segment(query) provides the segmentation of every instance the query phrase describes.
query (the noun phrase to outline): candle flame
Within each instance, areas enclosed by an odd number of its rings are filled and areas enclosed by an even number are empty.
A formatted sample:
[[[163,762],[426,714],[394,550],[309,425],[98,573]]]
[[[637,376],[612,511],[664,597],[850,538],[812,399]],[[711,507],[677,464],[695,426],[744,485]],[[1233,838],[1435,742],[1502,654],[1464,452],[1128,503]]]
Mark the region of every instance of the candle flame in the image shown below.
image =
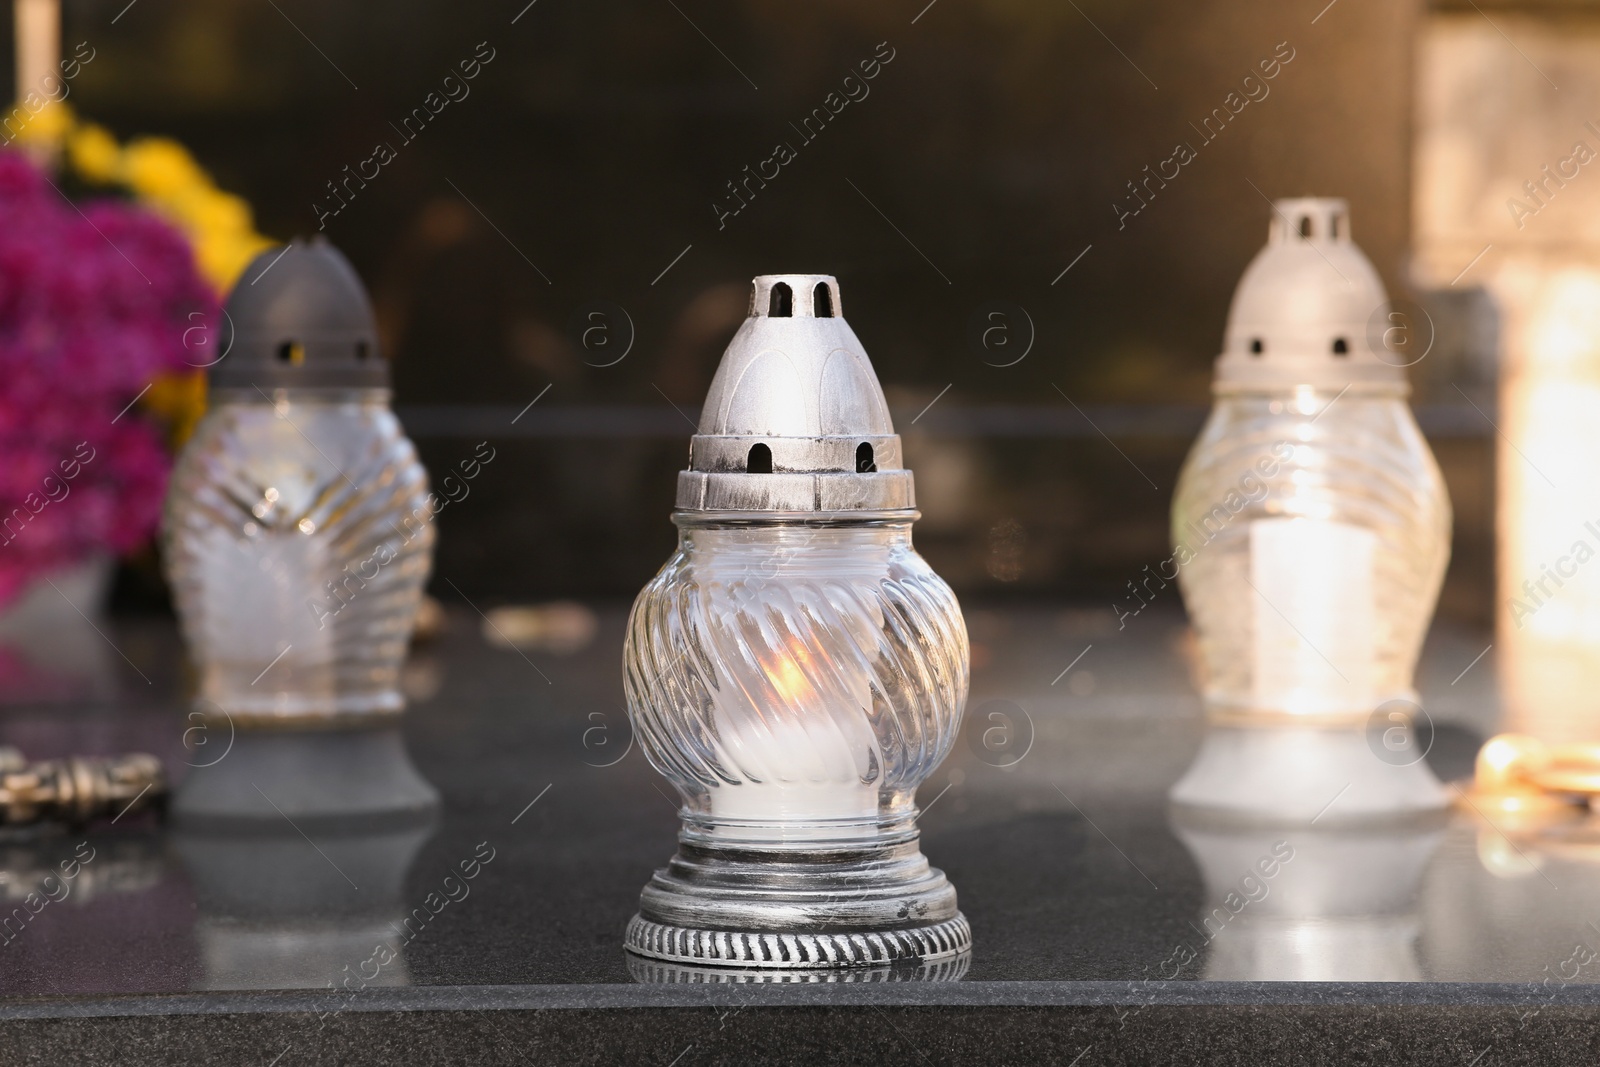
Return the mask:
[[[817,692],[809,677],[808,669],[811,659],[810,651],[797,640],[791,639],[786,650],[779,653],[774,664],[765,672],[769,682],[785,704],[792,706],[803,705],[816,701]]]

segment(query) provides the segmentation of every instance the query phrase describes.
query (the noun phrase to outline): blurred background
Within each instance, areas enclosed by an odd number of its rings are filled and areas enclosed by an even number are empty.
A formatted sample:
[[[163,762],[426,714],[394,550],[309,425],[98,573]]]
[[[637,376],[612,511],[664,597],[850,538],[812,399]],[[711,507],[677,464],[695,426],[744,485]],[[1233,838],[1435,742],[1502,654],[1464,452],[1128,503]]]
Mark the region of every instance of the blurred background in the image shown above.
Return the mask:
[[[278,240],[322,231],[349,255],[374,292],[403,422],[431,470],[444,472],[488,442],[496,457],[442,515],[434,593],[495,600],[631,596],[671,551],[673,478],[721,351],[742,319],[752,274],[811,270],[839,277],[847,315],[885,383],[924,515],[916,540],[934,567],[966,596],[1117,599],[1135,574],[1168,555],[1167,510],[1178,467],[1209,406],[1209,379],[1235,281],[1266,236],[1270,197],[1329,194],[1349,198],[1355,238],[1377,266],[1424,355],[1411,369],[1419,418],[1448,480],[1457,526],[1440,615],[1484,626],[1494,613],[1496,454],[1501,373],[1515,354],[1528,264],[1597,261],[1600,178],[1572,178],[1531,217],[1502,203],[1573,150],[1600,87],[1600,4],[1343,0],[1040,4],[1021,0],[792,5],[731,1],[390,3],[381,10],[290,0],[64,0],[62,55],[85,41],[95,56],[73,81],[69,103],[122,140],[154,133],[181,141],[221,188],[249,202],[259,233]],[[160,608],[162,593],[149,563],[118,581],[120,608]],[[1175,179],[1148,181],[1181,144],[1193,152]],[[775,178],[751,180],[782,141],[793,150]]]

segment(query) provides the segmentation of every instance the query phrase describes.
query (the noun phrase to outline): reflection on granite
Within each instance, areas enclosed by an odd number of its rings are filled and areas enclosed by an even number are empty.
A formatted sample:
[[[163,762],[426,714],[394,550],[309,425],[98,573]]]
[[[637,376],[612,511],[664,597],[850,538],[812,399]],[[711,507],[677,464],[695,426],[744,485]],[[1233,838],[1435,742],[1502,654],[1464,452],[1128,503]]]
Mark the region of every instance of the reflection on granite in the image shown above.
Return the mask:
[[[427,821],[411,827],[373,832],[318,833],[314,850],[300,833],[282,822],[268,830],[221,833],[176,832],[171,838],[194,886],[198,907],[195,929],[204,973],[202,989],[255,989],[332,988],[351,992],[367,986],[409,985],[402,923],[409,917],[401,900],[406,872],[433,828]]]
[[[1240,827],[1178,821],[1173,828],[1201,867],[1208,892],[1195,922],[1195,937],[1205,948],[1204,980],[1405,982],[1424,979],[1414,946],[1420,931],[1417,895],[1420,878],[1442,835],[1442,819],[1363,827],[1320,828],[1313,826]]]
[[[1440,980],[1519,982],[1547,989],[1566,984],[1600,982],[1600,962],[1582,956],[1600,949],[1600,827],[1591,818],[1582,822],[1503,832],[1478,821],[1463,820],[1452,826],[1422,885],[1423,925],[1420,952],[1428,974]]]
[[[0,901],[9,906],[38,898],[79,907],[109,896],[149,889],[161,882],[165,868],[157,839],[151,836],[107,840],[98,834],[77,835],[60,828],[30,828],[26,833],[0,840]],[[10,940],[10,930],[0,927],[0,939]]]
[[[78,833],[54,826],[9,833],[0,846],[5,891],[0,918],[0,996],[101,993],[114,989],[159,991],[190,988],[194,970],[193,903],[183,884],[176,879],[161,834],[146,820],[142,826],[95,827]]]
[[[1269,830],[1173,823],[1165,795],[1194,757],[1201,739],[1200,704],[1188,682],[1182,618],[1147,612],[1120,634],[1095,612],[975,609],[971,623],[978,661],[972,701],[1009,700],[1025,713],[1034,741],[1025,759],[1003,768],[982,757],[982,740],[965,737],[921,792],[925,845],[956,882],[976,947],[961,981],[841,983],[909,996],[1018,998],[1029,983],[1140,983],[1165,972],[1167,998],[1195,981],[1533,982],[1571,957],[1576,938],[1600,946],[1600,870],[1595,843],[1580,836],[1505,840],[1457,815],[1448,826],[1306,826]],[[438,692],[414,703],[405,726],[412,759],[445,800],[435,824],[352,836],[288,822],[258,837],[184,835],[130,818],[86,836],[97,852],[67,899],[43,908],[13,942],[0,945],[0,991],[6,996],[177,994],[208,990],[355,990],[365,972],[355,1009],[404,992],[471,987],[566,988],[586,1003],[602,988],[646,992],[716,976],[641,974],[622,951],[622,933],[677,814],[628,736],[617,665],[624,611],[603,611],[601,633],[590,649],[569,658],[490,650],[462,615],[429,652]],[[161,754],[175,776],[186,769],[176,639],[167,625],[123,623],[112,635],[156,684],[125,686],[119,701],[71,708],[15,705],[0,710],[0,741],[18,740],[39,756],[141,748]],[[1494,679],[1482,663],[1447,695],[1460,716],[1432,707],[1439,736],[1429,759],[1444,781],[1467,774]],[[12,840],[0,847],[9,885],[35,884],[85,837]],[[1421,671],[1424,696],[1444,689],[1481,648],[1476,635],[1443,633],[1431,640]],[[1258,863],[1281,840],[1294,850],[1269,879]],[[1218,931],[1217,910],[1235,890],[1247,901]],[[1057,685],[1051,683],[1088,643],[1095,647]],[[1590,964],[1571,982],[1591,982],[1600,965]],[[389,945],[393,962],[374,961],[378,945]],[[421,908],[429,921],[404,925]]]

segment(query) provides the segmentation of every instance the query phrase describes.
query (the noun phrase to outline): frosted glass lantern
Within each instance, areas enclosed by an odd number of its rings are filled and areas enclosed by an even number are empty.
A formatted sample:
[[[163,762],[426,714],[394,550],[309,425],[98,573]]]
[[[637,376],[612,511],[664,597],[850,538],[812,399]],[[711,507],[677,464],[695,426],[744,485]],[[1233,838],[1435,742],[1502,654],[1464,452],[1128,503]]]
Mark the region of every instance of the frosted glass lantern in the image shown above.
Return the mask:
[[[209,409],[179,457],[170,483],[163,524],[165,565],[190,653],[198,672],[198,694],[188,726],[219,754],[229,744],[227,761],[192,775],[176,801],[180,814],[193,805],[240,813],[268,797],[281,810],[429,808],[437,797],[410,767],[398,737],[372,732],[397,726],[403,702],[398,683],[436,539],[426,473],[389,406],[389,380],[366,291],[348,261],[324,240],[264,251],[245,271],[226,305],[222,358],[209,370]],[[283,740],[298,732],[321,738],[299,747]],[[259,735],[260,743],[233,745],[234,736]]]
[[[1245,271],[1234,297],[1214,386],[1214,408],[1181,473],[1172,509],[1173,568],[1200,643],[1203,695],[1212,727],[1196,764],[1172,792],[1175,802],[1203,807],[1269,809],[1280,815],[1313,815],[1346,785],[1339,814],[1443,806],[1443,794],[1422,760],[1410,720],[1419,711],[1412,677],[1449,555],[1450,511],[1440,472],[1406,402],[1408,386],[1398,360],[1380,345],[1391,312],[1380,279],[1351,238],[1348,208],[1342,199],[1277,200],[1267,245]]]
[[[831,968],[950,958],[970,947],[970,932],[951,885],[919,851],[914,791],[950,751],[968,689],[969,643],[956,597],[912,547],[913,490],[880,386],[859,341],[841,316],[838,284],[826,275],[781,275],[755,278],[750,315],[732,341],[711,386],[676,498],[680,548],[634,602],[624,655],[630,716],[645,754],[684,796],[679,853],[645,888],[626,946],[639,955],[680,963],[745,968]]]
[[[400,711],[399,673],[430,564],[434,537],[426,475],[390,408],[387,366],[378,356],[369,303],[357,275],[331,245],[321,242],[264,253],[249,267],[226,307],[233,334],[227,354],[211,371],[210,407],[178,461],[167,504],[164,527],[167,565],[188,641],[200,668],[200,696],[240,720],[377,715]]]

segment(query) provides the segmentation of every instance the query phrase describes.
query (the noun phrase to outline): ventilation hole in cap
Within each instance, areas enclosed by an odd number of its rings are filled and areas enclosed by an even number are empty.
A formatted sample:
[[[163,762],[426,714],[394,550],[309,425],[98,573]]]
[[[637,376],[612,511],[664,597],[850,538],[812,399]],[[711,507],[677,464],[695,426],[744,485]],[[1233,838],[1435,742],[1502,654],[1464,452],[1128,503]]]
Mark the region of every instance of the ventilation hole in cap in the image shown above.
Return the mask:
[[[1249,350],[1252,355],[1259,357],[1264,352],[1265,348],[1264,342],[1259,338],[1253,338],[1250,343]]]
[[[1313,237],[1313,225],[1311,217],[1308,215],[1300,218],[1298,227],[1300,236],[1307,239]]]
[[[788,284],[780,282],[773,286],[770,292],[769,307],[769,317],[792,317],[792,290]]]
[[[855,467],[856,473],[871,473],[877,470],[874,458],[873,446],[869,443],[863,441],[856,450],[856,462]]]
[[[831,291],[825,282],[816,284],[813,295],[813,315],[818,318],[832,318],[833,314]]]
[[[1342,337],[1334,338],[1332,345],[1332,353],[1337,356],[1347,356],[1349,351],[1347,340]]]
[[[370,347],[367,341],[358,341],[355,347],[355,354],[358,361],[366,361],[370,355]]]
[[[772,455],[769,446],[763,443],[758,443],[750,448],[747,457],[746,472],[756,474],[772,474]]]
[[[303,364],[304,360],[304,346],[299,341],[284,341],[277,349],[277,357],[280,362],[296,366]]]

